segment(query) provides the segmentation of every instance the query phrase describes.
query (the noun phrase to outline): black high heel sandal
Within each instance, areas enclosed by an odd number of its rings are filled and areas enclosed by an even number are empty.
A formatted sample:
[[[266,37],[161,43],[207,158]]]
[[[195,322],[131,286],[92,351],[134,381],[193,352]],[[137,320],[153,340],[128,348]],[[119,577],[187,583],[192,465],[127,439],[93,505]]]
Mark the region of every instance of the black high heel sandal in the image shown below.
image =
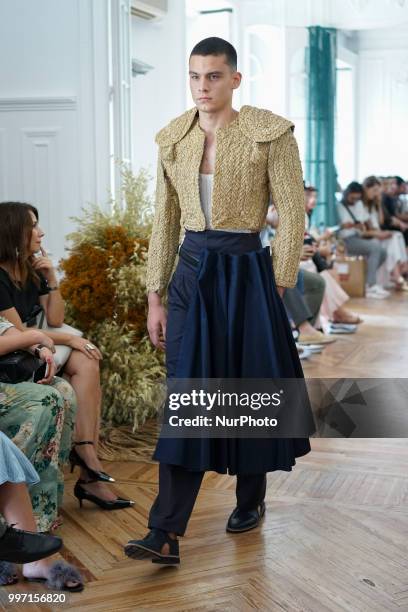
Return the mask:
[[[171,538],[167,532],[158,528],[152,528],[146,536],[141,540],[130,540],[123,550],[129,558],[143,560],[150,559],[154,563],[166,565],[176,565],[180,564],[179,547],[178,539]],[[160,551],[166,542],[169,546],[169,554],[164,554]]]
[[[93,441],[82,441],[78,442],[75,442],[71,450],[69,455],[69,459],[71,466],[71,474],[73,471],[76,464],[86,470],[88,474],[94,481],[111,482],[115,482],[115,479],[105,472],[101,471],[97,471],[89,468],[85,461],[81,458],[75,449],[75,446],[83,445],[87,444],[94,445]]]
[[[85,484],[89,484],[97,481],[96,479],[92,479],[88,480],[79,479],[76,483],[74,489],[74,496],[78,499],[80,507],[82,508],[83,500],[87,500],[97,505],[101,508],[105,510],[111,510],[122,509],[130,507],[134,505],[135,501],[127,500],[119,497],[118,496],[116,500],[110,501],[100,498],[84,489],[81,485]]]

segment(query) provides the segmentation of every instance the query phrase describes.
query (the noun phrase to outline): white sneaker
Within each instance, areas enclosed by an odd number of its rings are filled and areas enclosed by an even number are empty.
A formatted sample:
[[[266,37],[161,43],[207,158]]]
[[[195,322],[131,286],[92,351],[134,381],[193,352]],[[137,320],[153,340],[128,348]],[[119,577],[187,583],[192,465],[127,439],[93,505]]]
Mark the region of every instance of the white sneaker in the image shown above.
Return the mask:
[[[315,353],[321,353],[324,349],[324,345],[320,345],[308,344],[305,348],[305,346],[302,347],[307,349],[307,351],[314,354]]]
[[[296,342],[296,346],[299,354],[300,355],[302,351],[308,354],[309,356],[313,354],[318,354],[322,352],[324,348],[324,345],[301,345],[297,343]]]
[[[366,297],[369,298],[380,299],[384,299],[388,297],[390,293],[386,291],[377,285],[373,285],[371,286],[366,288]]]
[[[297,349],[299,358],[300,360],[304,360],[309,359],[309,358],[312,354],[312,351],[310,351],[305,347],[299,346],[297,343],[296,345]]]
[[[385,290],[381,285],[376,284],[375,287],[376,287],[376,291],[381,295],[383,295],[386,297],[390,296],[390,291]]]
[[[357,330],[357,325],[349,324],[331,324],[328,329],[327,333],[332,334],[351,334],[356,332]]]

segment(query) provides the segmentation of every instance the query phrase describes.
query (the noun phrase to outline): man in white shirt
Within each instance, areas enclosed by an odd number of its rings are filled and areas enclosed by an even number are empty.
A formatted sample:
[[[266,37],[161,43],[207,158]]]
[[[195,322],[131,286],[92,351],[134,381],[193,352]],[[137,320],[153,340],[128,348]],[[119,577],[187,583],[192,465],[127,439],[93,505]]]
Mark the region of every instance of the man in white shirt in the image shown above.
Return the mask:
[[[368,211],[362,202],[363,190],[362,186],[357,182],[351,182],[344,191],[342,200],[338,205],[338,210],[341,228],[339,236],[344,240],[348,255],[361,255],[367,257],[367,282],[366,297],[370,297],[378,299],[382,299],[389,296],[389,292],[383,289],[376,281],[376,274],[378,269],[386,259],[386,251],[378,239],[370,237],[366,224],[369,219],[369,215]]]

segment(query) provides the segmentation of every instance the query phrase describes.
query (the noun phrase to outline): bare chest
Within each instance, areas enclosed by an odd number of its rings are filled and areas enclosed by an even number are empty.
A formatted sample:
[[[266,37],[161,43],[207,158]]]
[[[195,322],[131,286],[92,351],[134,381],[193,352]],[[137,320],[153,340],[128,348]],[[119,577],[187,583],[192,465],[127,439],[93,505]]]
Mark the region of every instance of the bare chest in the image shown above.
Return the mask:
[[[200,169],[200,173],[207,174],[214,174],[216,153],[216,143],[215,136],[206,136],[204,146],[203,155],[201,160]]]

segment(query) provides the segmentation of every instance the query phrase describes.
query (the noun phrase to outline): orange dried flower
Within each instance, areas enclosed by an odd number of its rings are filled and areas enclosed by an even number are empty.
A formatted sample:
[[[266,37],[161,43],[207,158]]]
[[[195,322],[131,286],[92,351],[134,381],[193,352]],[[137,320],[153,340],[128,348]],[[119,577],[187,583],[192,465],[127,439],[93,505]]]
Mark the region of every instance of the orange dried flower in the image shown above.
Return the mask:
[[[126,322],[130,324],[136,333],[136,337],[140,339],[146,331],[146,314],[144,306],[129,308],[125,316],[123,309],[117,304],[115,287],[108,274],[109,269],[116,269],[129,264],[135,254],[139,254],[148,248],[148,239],[131,239],[122,226],[111,226],[104,229],[100,247],[85,243],[81,244],[72,251],[69,257],[61,262],[61,268],[64,273],[64,278],[61,284],[61,291],[63,298],[69,302],[76,322],[85,333],[96,323],[114,318],[119,324]]]

